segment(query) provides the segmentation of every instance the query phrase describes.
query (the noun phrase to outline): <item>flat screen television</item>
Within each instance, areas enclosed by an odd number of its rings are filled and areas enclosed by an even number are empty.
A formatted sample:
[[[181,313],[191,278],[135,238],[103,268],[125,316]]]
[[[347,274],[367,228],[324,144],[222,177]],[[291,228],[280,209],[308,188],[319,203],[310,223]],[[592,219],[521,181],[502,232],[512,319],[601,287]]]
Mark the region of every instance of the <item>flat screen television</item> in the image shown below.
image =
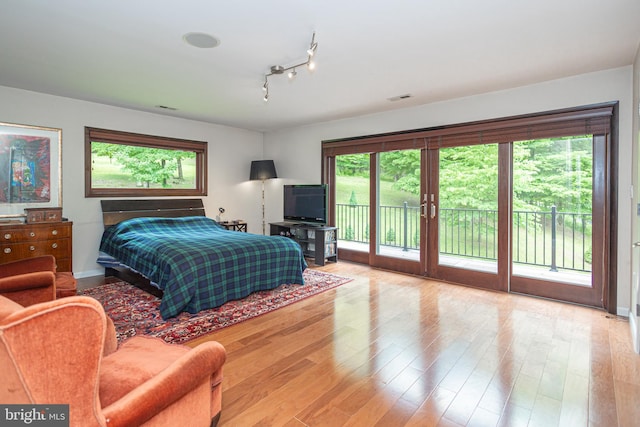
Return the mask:
[[[328,220],[327,215],[327,203],[328,197],[327,185],[323,184],[318,184],[314,185],[284,185],[284,220],[294,222],[316,225],[326,225]]]

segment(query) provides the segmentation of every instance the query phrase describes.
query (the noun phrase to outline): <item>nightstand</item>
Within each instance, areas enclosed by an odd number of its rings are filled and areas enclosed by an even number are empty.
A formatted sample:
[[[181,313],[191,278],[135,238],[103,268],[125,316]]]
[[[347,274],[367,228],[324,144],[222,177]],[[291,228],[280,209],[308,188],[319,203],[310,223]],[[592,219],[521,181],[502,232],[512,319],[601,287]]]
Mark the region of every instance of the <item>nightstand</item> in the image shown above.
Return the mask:
[[[247,232],[247,224],[245,221],[239,220],[235,220],[231,221],[224,221],[218,222],[219,224],[228,230],[244,232]]]

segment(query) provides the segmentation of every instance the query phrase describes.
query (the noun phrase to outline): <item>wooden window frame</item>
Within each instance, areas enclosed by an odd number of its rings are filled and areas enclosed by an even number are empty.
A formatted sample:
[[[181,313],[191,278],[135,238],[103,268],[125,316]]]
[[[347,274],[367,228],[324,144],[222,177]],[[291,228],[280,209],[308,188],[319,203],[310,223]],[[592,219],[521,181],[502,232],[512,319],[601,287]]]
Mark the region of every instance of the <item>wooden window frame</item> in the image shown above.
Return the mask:
[[[85,127],[85,197],[136,197],[151,196],[155,197],[162,196],[207,196],[207,142],[149,135],[88,127]],[[152,188],[92,188],[92,173],[91,142],[102,142],[114,144],[194,152],[196,156],[196,179],[195,188],[190,189]]]
[[[369,153],[418,148],[438,148],[465,145],[509,142],[513,141],[587,134],[604,134],[610,132],[614,107],[616,103],[599,104],[540,113],[428,128],[388,133],[322,141],[322,152],[324,158],[342,154]]]

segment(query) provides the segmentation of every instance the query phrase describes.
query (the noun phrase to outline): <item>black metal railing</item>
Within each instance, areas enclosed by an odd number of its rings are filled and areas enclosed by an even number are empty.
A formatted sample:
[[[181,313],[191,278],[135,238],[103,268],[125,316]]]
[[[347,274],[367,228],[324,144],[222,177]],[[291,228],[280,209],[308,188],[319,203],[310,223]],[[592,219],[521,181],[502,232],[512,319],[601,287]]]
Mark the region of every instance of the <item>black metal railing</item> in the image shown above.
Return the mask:
[[[558,212],[554,205],[549,212],[533,211],[513,211],[513,259],[515,263],[549,267],[554,272],[559,268],[578,271],[591,272],[591,214],[567,212]],[[439,242],[441,254],[491,260],[497,260],[497,243],[498,219],[496,210],[464,209],[443,208],[439,210]],[[419,249],[420,235],[420,208],[405,203],[401,206],[380,206],[379,217],[379,243],[384,246],[399,248],[406,251]],[[336,209],[337,226],[339,230],[339,239],[352,242],[369,243],[370,230],[369,221],[369,205],[337,204]]]

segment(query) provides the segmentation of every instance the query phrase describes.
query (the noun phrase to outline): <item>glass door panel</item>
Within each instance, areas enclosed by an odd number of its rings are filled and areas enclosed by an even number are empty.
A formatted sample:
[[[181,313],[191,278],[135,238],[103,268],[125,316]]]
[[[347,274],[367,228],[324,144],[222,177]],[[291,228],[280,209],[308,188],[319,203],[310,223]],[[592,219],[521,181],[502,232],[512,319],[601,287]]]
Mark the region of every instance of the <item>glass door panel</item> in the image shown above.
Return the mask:
[[[492,273],[498,273],[498,180],[499,176],[498,159],[498,144],[486,144],[445,148],[439,150],[438,198],[439,202],[438,215],[438,265]]]
[[[579,303],[597,304],[601,297],[593,287],[593,265],[599,264],[595,258],[601,256],[600,251],[594,251],[594,236],[601,234],[594,226],[593,202],[594,198],[594,138],[590,135],[513,142],[513,160],[512,271],[512,291],[519,292]]]
[[[338,229],[338,242],[340,250],[346,249],[361,252],[369,253],[370,237],[370,154],[349,154],[336,156],[336,175],[335,179],[336,197],[336,225]]]
[[[377,227],[376,254],[389,257],[406,259],[416,261],[420,261],[420,214],[421,150],[415,149],[379,153],[377,159],[377,179],[376,192],[377,208],[376,223]]]
[[[514,142],[513,190],[513,275],[543,278],[553,280],[591,286],[591,273],[592,189],[593,156],[591,136],[575,137]]]

